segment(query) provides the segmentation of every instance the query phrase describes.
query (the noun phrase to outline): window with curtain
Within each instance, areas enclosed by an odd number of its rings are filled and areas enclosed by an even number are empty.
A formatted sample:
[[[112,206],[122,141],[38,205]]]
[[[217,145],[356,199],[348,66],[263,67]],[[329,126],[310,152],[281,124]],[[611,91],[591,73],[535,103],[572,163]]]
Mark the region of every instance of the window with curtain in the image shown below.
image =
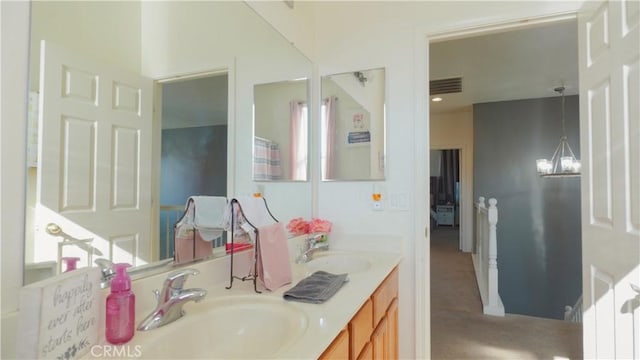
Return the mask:
[[[323,101],[321,108],[321,159],[322,179],[331,179],[334,177],[333,168],[335,153],[335,117],[335,110],[337,97],[331,96]]]
[[[308,137],[308,108],[306,103],[298,101],[290,101],[291,116],[290,123],[290,176],[292,180],[304,181],[307,179]]]

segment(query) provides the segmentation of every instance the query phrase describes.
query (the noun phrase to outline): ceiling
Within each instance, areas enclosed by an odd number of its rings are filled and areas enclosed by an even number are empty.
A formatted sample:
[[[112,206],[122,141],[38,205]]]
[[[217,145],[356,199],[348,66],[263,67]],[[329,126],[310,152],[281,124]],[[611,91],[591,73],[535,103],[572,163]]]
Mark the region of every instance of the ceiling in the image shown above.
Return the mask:
[[[477,103],[558,96],[553,89],[564,84],[566,95],[574,95],[578,93],[578,59],[577,22],[573,20],[505,32],[432,43],[430,47],[430,80],[434,80],[453,77],[462,77],[462,92],[455,94],[443,94],[441,102],[430,102],[431,112],[438,113],[451,111]]]

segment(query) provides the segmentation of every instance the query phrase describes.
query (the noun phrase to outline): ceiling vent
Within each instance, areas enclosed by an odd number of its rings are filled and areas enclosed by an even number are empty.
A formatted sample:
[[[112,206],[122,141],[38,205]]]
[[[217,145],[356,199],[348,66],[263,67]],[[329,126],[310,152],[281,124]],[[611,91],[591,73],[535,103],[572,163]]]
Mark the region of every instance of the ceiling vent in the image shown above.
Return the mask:
[[[458,93],[462,92],[462,77],[457,77],[455,78],[451,78],[434,80],[430,81],[430,95],[436,95],[454,93]]]

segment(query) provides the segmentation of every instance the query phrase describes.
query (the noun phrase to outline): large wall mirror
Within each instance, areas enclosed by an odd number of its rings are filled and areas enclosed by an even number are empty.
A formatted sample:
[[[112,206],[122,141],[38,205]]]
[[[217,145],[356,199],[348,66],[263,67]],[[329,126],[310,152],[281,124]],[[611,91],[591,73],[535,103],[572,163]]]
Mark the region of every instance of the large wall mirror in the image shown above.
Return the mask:
[[[321,80],[322,106],[321,117],[321,168],[323,180],[384,180],[385,173],[385,68],[378,68],[323,76]]]
[[[81,2],[33,1],[31,5],[30,103],[29,136],[25,237],[25,283],[31,282],[66,271],[62,258],[80,258],[76,267],[97,266],[95,259],[132,263],[137,269],[163,271],[171,267],[172,227],[183,210],[189,195],[239,196],[251,193],[252,142],[253,129],[251,115],[253,85],[267,83],[270,77],[285,79],[310,78],[312,69],[311,62],[244,2],[153,2],[137,1],[115,2]],[[64,163],[53,166],[98,181],[111,177],[137,181],[136,186],[120,189],[123,197],[114,196],[109,188],[78,186],[77,176],[67,176],[65,185],[43,182],[43,163],[50,164],[38,140],[43,135],[38,126],[38,103],[42,96],[39,79],[41,40],[88,59],[94,60],[135,76],[121,81],[118,93],[130,96],[126,102],[112,102],[116,106],[155,113],[141,133],[132,124],[114,124],[105,137],[88,116],[58,117],[57,134],[64,134],[57,142],[93,148],[106,138],[115,138],[126,148],[133,152],[142,147],[148,148],[134,157],[116,151],[106,163],[88,153],[76,168]],[[269,207],[283,221],[296,216],[309,216],[311,212],[311,191],[305,182],[294,182],[269,190]],[[83,191],[78,199],[104,198],[113,207],[136,208],[142,211],[142,221],[136,222],[124,216],[114,222],[101,213],[93,212],[94,204],[66,203],[58,199],[71,199],[66,190]],[[72,82],[71,91],[91,97],[95,77],[83,65],[64,68],[70,81],[80,80],[78,88]],[[146,169],[137,175],[133,172],[99,173],[89,169],[112,166],[116,161],[129,166],[144,164]],[[150,85],[140,98],[134,86],[138,76],[149,79]],[[46,189],[57,189],[59,196],[50,197],[55,205],[50,206],[41,201]],[[306,81],[290,82],[305,89],[301,95],[291,95],[289,99],[306,100]],[[224,242],[220,242],[215,255],[225,256]],[[285,192],[296,195],[290,197],[280,196]],[[174,217],[165,218],[167,213],[173,213]],[[100,89],[101,94],[111,90]]]
[[[308,119],[308,79],[303,79],[263,84],[254,85],[254,128],[253,177],[254,181],[306,181],[308,177],[308,138],[309,134]]]

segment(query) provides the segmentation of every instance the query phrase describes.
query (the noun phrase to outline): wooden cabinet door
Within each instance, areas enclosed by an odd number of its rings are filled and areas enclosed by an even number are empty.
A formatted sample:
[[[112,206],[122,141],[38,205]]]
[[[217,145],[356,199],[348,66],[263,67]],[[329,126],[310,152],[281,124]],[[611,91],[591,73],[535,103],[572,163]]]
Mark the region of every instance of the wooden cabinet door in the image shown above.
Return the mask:
[[[372,319],[373,313],[371,300],[368,300],[362,307],[354,317],[349,324],[350,342],[350,352],[351,354],[350,359],[354,359],[358,358],[358,354],[361,354],[366,343],[368,343],[373,329],[373,323]]]
[[[398,323],[398,299],[396,298],[392,303],[389,308],[387,314],[388,339],[389,359],[399,359],[399,346],[398,342],[399,338]]]
[[[321,360],[344,360],[349,359],[349,333],[347,329],[343,329],[340,333],[334,340],[331,344],[319,358]]]
[[[374,360],[373,356],[372,345],[370,342],[367,342],[359,356],[358,355],[357,360]]]
[[[371,342],[373,350],[373,358],[377,360],[385,360],[389,358],[389,343],[388,322],[386,317],[383,317],[376,328],[371,336]]]

